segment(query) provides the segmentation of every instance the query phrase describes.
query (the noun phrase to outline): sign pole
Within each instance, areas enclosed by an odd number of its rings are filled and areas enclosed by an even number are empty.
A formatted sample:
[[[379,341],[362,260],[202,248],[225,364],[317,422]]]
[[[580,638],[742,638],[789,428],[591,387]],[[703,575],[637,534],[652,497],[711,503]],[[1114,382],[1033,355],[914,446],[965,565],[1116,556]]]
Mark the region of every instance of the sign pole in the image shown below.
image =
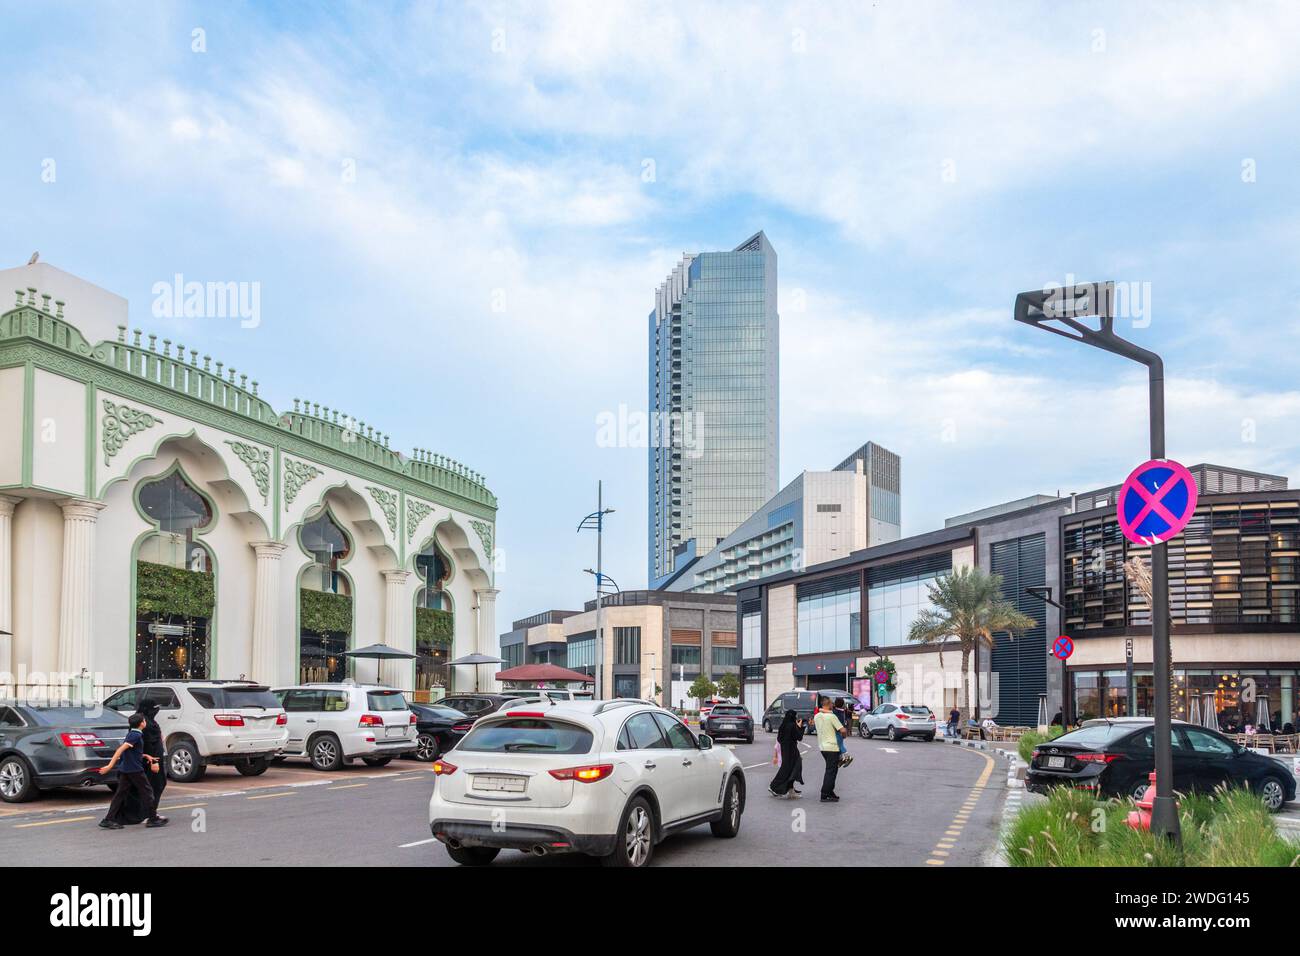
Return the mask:
[[[1136,690],[1134,678],[1133,643],[1132,638],[1127,638],[1126,643],[1126,680],[1128,704],[1127,710],[1128,716],[1132,717],[1136,716]]]

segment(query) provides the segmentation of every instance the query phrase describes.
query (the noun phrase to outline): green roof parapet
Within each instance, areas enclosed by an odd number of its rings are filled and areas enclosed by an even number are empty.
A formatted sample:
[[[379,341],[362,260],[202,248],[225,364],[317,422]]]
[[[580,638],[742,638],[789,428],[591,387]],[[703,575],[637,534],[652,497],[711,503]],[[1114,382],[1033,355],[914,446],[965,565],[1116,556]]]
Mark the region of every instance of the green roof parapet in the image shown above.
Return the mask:
[[[51,297],[32,288],[16,290],[15,306],[0,314],[0,349],[25,343],[88,363],[85,377],[109,389],[119,380],[125,393],[134,385],[152,386],[253,423],[253,437],[267,444],[274,440],[256,427],[275,428],[313,444],[472,503],[495,513],[497,502],[482,475],[453,460],[419,448],[409,458],[389,447],[389,436],[345,414],[299,398],[293,399],[293,410],[278,414],[258,393],[258,383],[217,361],[205,354],[200,368],[198,351],[191,348],[187,362],[184,346],[164,338],[161,352],[157,347],[157,335],[148,334],[148,347],[141,345],[141,329],[134,329],[129,343],[126,325],[117,326],[117,339],[92,345],[63,315],[64,301],[53,301],[56,311],[50,312]],[[76,375],[78,369],[63,361],[50,363],[63,373]],[[291,454],[306,453],[286,446]]]

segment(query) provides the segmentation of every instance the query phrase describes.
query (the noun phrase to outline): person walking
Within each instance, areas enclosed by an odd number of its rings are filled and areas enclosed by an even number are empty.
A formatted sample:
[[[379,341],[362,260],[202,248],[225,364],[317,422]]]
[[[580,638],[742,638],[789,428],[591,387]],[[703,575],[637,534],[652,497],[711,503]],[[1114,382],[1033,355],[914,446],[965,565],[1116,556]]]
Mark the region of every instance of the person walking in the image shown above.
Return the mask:
[[[107,775],[121,762],[121,769],[118,774],[116,790],[105,817],[99,823],[100,827],[113,830],[123,829],[123,825],[118,818],[130,794],[134,794],[143,804],[147,810],[148,820],[147,826],[151,828],[165,826],[168,821],[157,816],[152,787],[146,778],[145,762],[155,769],[159,767],[156,758],[145,755],[143,729],[147,720],[142,713],[134,713],[128,719],[129,730],[123,742],[117,749],[108,764],[98,769],[99,775]]]
[[[960,721],[961,714],[959,708],[954,705],[948,716],[948,725],[947,732],[950,737],[957,737]]]
[[[840,761],[840,767],[846,767],[852,763],[853,758],[847,752],[847,747],[845,739],[851,726],[851,716],[844,698],[836,698],[834,703],[833,712],[844,728],[844,732],[836,732],[839,743]]]
[[[142,729],[144,754],[156,759],[147,775],[153,794],[152,804],[145,805],[134,793],[129,795],[117,817],[119,823],[134,825],[149,819],[151,813],[159,820],[167,820],[156,813],[167,782],[165,767],[166,749],[161,727],[156,719],[161,706],[155,701],[145,701],[139,707],[138,711],[146,717],[146,723]]]
[[[793,786],[796,782],[803,785],[802,770],[802,759],[799,749],[799,743],[805,735],[794,710],[788,709],[777,732],[777,741],[780,752],[780,768],[768,787],[773,796],[787,796],[792,799],[799,797],[802,793]]]
[[[817,735],[819,748],[825,763],[825,769],[820,796],[821,802],[838,802],[839,798],[835,791],[835,785],[841,758],[839,734],[843,733],[845,729],[842,723],[833,712],[830,699],[822,696],[819,701],[820,708],[814,719],[814,725]]]

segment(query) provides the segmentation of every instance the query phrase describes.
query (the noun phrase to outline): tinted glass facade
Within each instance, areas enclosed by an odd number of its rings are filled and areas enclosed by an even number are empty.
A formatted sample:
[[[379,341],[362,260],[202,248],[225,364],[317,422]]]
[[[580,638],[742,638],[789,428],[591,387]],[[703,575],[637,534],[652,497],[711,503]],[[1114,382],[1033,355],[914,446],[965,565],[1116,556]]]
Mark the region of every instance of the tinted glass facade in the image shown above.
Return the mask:
[[[1044,534],[1036,534],[993,544],[990,549],[992,573],[1003,578],[1002,596],[1019,610],[1038,622],[1035,627],[1013,637],[1005,632],[995,633],[991,667],[998,676],[996,718],[999,724],[1034,726],[1038,723],[1039,695],[1047,692],[1046,618],[1044,601],[1026,594],[1027,587],[1044,587],[1046,580],[1046,542]]]
[[[778,373],[777,258],[761,232],[733,251],[702,253],[685,259],[659,290],[650,320],[649,406],[652,416],[649,456],[649,578],[653,583],[672,572],[675,552],[693,538],[698,556],[703,556],[776,493],[778,477]]]

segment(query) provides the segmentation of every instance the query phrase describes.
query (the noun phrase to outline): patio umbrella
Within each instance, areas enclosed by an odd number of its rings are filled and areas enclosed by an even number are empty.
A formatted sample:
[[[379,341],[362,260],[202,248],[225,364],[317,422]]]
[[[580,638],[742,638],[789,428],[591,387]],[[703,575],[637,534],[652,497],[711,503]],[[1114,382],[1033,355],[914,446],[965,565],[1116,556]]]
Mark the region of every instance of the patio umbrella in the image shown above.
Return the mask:
[[[479,685],[479,675],[478,666],[486,664],[500,664],[505,662],[499,657],[478,653],[472,653],[449,662],[449,666],[473,666],[475,670],[475,691]]]
[[[385,660],[414,659],[416,655],[381,643],[377,643],[345,652],[343,656],[347,657],[372,659],[376,660],[376,681],[382,683],[380,679],[380,662]]]

